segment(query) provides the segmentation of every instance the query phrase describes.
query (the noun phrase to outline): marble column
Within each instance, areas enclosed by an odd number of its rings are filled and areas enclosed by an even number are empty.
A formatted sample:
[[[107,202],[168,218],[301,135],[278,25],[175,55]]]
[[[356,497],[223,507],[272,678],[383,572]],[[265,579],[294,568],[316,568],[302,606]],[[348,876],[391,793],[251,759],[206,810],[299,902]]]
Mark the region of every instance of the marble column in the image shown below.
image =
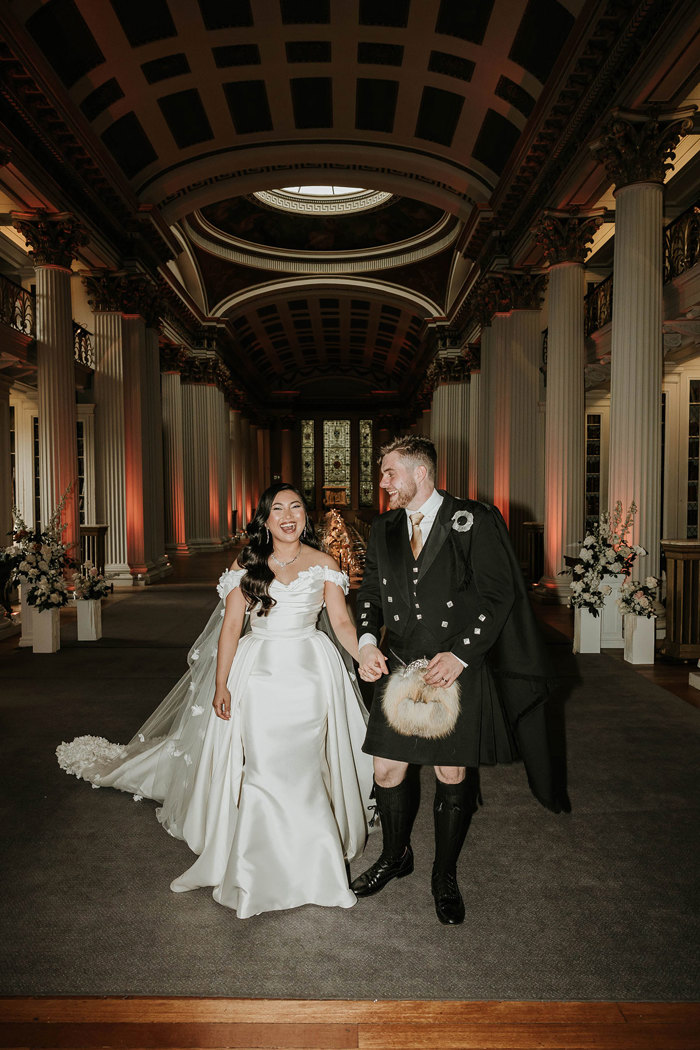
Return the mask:
[[[190,551],[218,550],[228,545],[230,538],[228,515],[230,484],[230,445],[228,411],[222,393],[206,371],[202,373],[200,360],[195,358],[193,368],[182,376],[185,495],[185,529],[187,546]],[[207,360],[204,368],[213,363]]]
[[[229,414],[230,451],[231,461],[232,509],[235,512],[235,531],[242,529],[243,519],[242,468],[241,457],[241,410],[230,408]]]
[[[61,520],[66,526],[62,540],[71,546],[71,555],[79,560],[80,552],[74,344],[71,299],[71,264],[88,239],[80,225],[70,214],[37,211],[32,213],[12,213],[13,222],[30,246],[29,254],[35,266],[36,286],[36,335],[40,476],[41,523],[44,528],[66,494]]]
[[[98,492],[98,514],[109,527],[106,538],[108,575],[115,586],[146,585],[172,571],[165,554],[162,424],[159,363],[156,332],[158,301],[152,281],[139,274],[130,273],[94,272],[85,277],[90,302],[95,314],[96,352],[95,395],[99,465]]]
[[[542,277],[512,273],[498,275],[500,286],[500,304],[510,306],[509,312],[498,312],[493,320],[489,391],[490,418],[493,428],[493,502],[500,510],[509,528],[514,548],[524,566],[528,561],[527,538],[522,527],[523,522],[534,520],[539,502],[537,488],[539,363],[540,359],[540,305],[544,282]]]
[[[585,453],[584,428],[584,261],[588,245],[604,219],[601,215],[557,212],[546,212],[536,232],[549,263],[546,411],[545,423],[544,534],[544,574],[535,589],[541,597],[564,603],[569,597],[570,574],[560,575],[565,568],[564,556],[577,553],[583,538],[584,523]]]
[[[12,526],[12,512],[13,500],[11,470],[10,422],[10,382],[0,375],[0,534],[3,538],[0,542],[0,546],[5,546],[9,539],[5,539]]]
[[[165,496],[165,550],[175,553],[187,553],[185,522],[184,465],[183,413],[181,381],[179,371],[164,371],[161,376],[163,419],[164,482]]]
[[[629,539],[649,552],[636,571],[641,577],[660,574],[661,490],[661,408],[663,353],[663,306],[662,295],[663,267],[663,182],[679,138],[693,128],[691,113],[660,113],[613,111],[602,138],[592,145],[615,185],[615,230],[613,276],[613,316],[612,320],[609,497],[611,513],[617,501],[622,501],[623,515],[634,501],[638,510]]]
[[[250,424],[247,418],[241,415],[240,427],[241,449],[239,462],[241,474],[241,508],[240,515],[241,527],[245,528],[250,521],[252,516],[251,509],[252,500],[250,470],[249,446],[250,442]]]
[[[431,438],[437,449],[437,487],[461,498],[467,497],[468,483],[469,386],[469,369],[467,363],[460,353],[441,352],[434,362],[438,371],[438,383],[433,396],[431,411]]]
[[[490,400],[491,378],[493,367],[494,337],[493,320],[490,316],[487,323],[481,326],[480,376],[477,389],[478,407],[477,419],[479,428],[474,453],[476,463],[477,499],[490,503],[493,503],[493,448],[494,434]]]

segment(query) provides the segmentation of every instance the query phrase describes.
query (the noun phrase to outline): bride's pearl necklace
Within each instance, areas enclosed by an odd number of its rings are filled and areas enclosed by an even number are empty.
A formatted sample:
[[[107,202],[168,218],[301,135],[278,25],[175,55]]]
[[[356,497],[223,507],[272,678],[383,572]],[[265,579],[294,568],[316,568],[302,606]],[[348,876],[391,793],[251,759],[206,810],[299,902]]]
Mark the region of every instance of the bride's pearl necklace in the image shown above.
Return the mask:
[[[285,567],[291,564],[297,560],[301,553],[302,546],[300,543],[299,549],[296,555],[291,559],[287,561],[280,561],[276,556],[274,552],[271,553],[271,557],[274,562],[280,567]]]

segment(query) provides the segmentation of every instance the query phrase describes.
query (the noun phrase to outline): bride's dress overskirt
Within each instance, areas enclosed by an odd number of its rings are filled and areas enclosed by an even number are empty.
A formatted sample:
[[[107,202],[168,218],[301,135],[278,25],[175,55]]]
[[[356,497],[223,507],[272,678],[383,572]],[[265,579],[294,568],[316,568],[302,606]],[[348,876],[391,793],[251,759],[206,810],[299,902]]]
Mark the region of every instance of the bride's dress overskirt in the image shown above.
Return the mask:
[[[232,703],[230,720],[218,719],[213,710],[217,643],[224,606],[220,605],[188,656],[190,669],[127,746],[121,747],[96,737],[82,737],[57,749],[61,767],[99,787],[112,787],[163,802],[156,815],[169,833],[184,840],[198,856],[192,866],[171,884],[175,892],[211,885],[215,899],[243,916],[306,904],[351,907],[356,899],[348,887],[345,861],[360,856],[366,841],[372,773],[372,760],[361,752],[367,716],[336,646],[317,626],[326,580],[347,587],[344,575],[318,566],[304,571],[288,586],[274,580],[270,590],[276,602],[267,617],[250,616],[250,630],[241,637],[228,680]],[[244,574],[228,570],[221,578],[218,589],[223,602]]]

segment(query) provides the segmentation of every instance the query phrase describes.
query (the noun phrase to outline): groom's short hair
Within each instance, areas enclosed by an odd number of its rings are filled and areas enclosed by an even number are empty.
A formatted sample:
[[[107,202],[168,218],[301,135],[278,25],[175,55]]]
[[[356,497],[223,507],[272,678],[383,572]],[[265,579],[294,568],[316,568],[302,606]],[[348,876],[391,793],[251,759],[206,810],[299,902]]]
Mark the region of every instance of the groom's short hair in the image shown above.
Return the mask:
[[[380,448],[380,463],[384,456],[395,451],[403,458],[413,461],[416,466],[421,465],[425,466],[430,479],[435,483],[437,463],[437,454],[435,446],[429,438],[416,435],[409,435],[395,438],[390,442]]]

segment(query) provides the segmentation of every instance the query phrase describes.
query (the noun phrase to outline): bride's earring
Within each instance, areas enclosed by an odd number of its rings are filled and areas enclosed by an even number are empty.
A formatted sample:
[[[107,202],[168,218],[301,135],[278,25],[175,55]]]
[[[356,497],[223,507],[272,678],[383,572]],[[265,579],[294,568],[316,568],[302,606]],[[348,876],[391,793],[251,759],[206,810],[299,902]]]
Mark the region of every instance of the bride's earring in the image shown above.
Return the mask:
[[[307,520],[303,529],[301,536],[302,540],[307,534],[307,528],[308,522]]]
[[[269,545],[270,541],[270,533],[268,528],[266,527],[265,531],[266,533],[266,541]]]

